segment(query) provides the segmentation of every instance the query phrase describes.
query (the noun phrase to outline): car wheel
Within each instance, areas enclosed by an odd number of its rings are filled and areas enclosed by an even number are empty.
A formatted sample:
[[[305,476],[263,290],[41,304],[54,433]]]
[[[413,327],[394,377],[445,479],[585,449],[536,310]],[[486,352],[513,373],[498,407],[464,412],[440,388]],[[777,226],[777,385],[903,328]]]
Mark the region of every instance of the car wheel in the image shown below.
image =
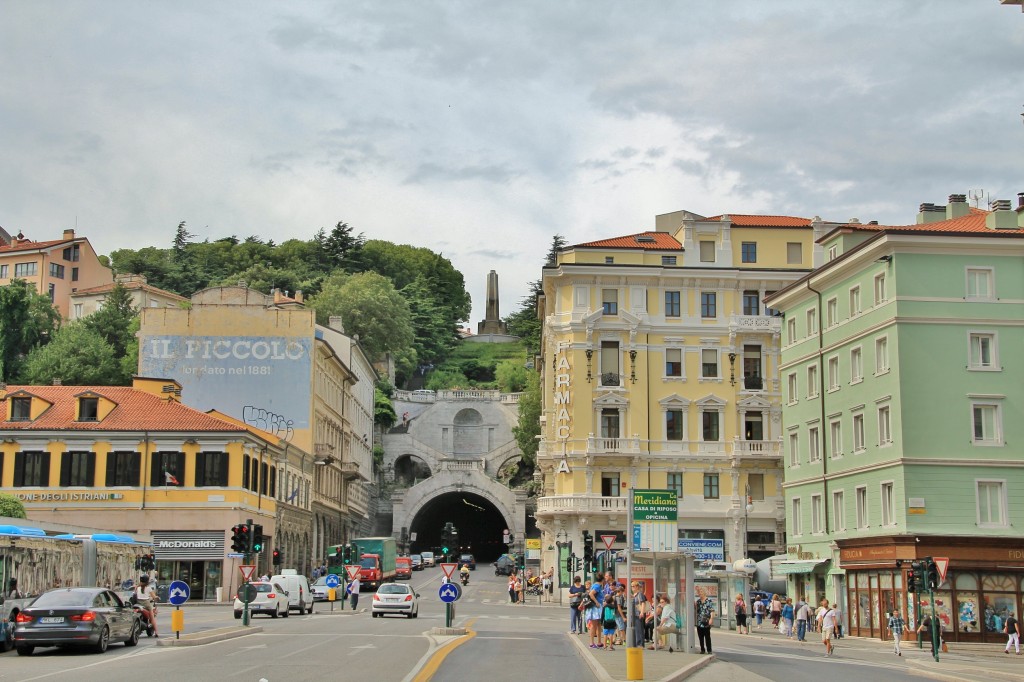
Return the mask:
[[[271,615],[272,618],[276,619],[279,617],[280,613],[280,609],[279,604],[275,609],[275,610]]]
[[[124,643],[126,647],[133,647],[137,645],[139,641],[141,626],[138,620],[133,620],[132,629],[129,638]]]
[[[34,650],[34,646],[18,646],[16,648],[18,655],[23,656],[28,656],[32,654]]]
[[[314,604],[311,603],[308,608],[307,613],[307,614],[311,615],[313,614],[313,610]]]
[[[288,618],[290,615],[290,607],[288,608],[286,608],[283,613],[282,612],[283,617]]]
[[[237,619],[241,619],[242,617],[242,612],[240,611],[234,611],[234,618]]]
[[[94,648],[96,653],[105,653],[109,645],[110,632],[108,627],[105,624],[100,631],[98,640]]]
[[[14,647],[13,634],[13,627],[9,622],[5,629],[4,637],[0,642],[0,652],[8,652]],[[12,621],[14,616],[12,613]]]

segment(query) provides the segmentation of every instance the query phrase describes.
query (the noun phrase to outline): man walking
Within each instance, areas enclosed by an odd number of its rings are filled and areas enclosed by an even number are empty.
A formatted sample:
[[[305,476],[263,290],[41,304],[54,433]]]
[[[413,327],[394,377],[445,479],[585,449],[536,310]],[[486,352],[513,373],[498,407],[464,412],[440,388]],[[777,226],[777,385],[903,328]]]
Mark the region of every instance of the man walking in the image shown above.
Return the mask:
[[[1008,654],[1012,644],[1015,648],[1015,653],[1020,656],[1020,622],[1014,617],[1012,613],[1008,613],[1004,625],[1004,630],[1008,635],[1008,640],[1005,649],[1005,653]]]
[[[902,656],[900,644],[903,633],[905,629],[905,623],[898,610],[893,609],[887,623],[887,627],[892,634],[894,645],[894,653],[899,656]]]
[[[806,642],[806,636],[808,621],[810,617],[810,608],[808,603],[804,601],[801,601],[797,610],[796,617],[796,628],[797,640],[801,642]]]
[[[836,621],[834,608],[828,608],[826,605],[826,609],[822,615],[820,621],[822,641],[826,649],[826,657],[830,657],[834,650],[832,640],[834,633]]]
[[[714,602],[711,598],[707,596],[704,588],[698,588],[695,606],[695,616],[696,628],[702,654],[712,654],[711,629],[715,615],[714,608]]]

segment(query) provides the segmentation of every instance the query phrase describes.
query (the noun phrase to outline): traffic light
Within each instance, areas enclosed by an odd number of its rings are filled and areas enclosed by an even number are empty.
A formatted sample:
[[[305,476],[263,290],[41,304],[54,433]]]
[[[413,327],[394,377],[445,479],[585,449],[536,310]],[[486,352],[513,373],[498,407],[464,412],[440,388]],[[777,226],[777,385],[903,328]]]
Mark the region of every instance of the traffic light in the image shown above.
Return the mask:
[[[916,593],[918,588],[915,574],[912,567],[907,576],[907,593]]]
[[[252,534],[251,553],[257,553],[262,552],[264,544],[264,539],[262,525],[254,524],[252,527]]]
[[[924,583],[927,588],[932,591],[936,590],[941,582],[938,573],[938,569],[934,561],[930,556],[925,559],[925,565],[924,569],[925,575],[925,579]]]
[[[238,524],[232,527],[232,542],[231,547],[233,552],[245,554],[249,553],[250,531],[250,527],[246,524]]]
[[[593,537],[589,531],[585,530],[582,532],[583,542],[583,561],[585,566],[589,567],[593,564],[594,558],[594,554]]]
[[[272,555],[272,564],[276,566],[282,564],[282,557],[281,553],[279,549],[275,548]]]
[[[574,573],[575,561],[575,554],[570,554],[566,559],[566,572],[570,574]]]
[[[583,569],[583,562],[581,558],[576,556],[575,561],[575,568],[574,572],[581,572]]]

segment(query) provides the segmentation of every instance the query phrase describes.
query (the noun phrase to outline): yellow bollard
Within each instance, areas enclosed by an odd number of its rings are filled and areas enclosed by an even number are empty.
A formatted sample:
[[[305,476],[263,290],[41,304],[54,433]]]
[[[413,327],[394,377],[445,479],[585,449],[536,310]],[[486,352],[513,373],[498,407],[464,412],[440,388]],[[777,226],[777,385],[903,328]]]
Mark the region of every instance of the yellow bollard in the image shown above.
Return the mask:
[[[184,628],[184,612],[179,609],[175,609],[171,614],[171,630],[179,634]]]
[[[628,647],[626,650],[626,681],[644,680],[643,657],[644,648],[640,647]]]
[[[328,600],[332,602],[336,600],[336,592],[335,588],[328,588]]]

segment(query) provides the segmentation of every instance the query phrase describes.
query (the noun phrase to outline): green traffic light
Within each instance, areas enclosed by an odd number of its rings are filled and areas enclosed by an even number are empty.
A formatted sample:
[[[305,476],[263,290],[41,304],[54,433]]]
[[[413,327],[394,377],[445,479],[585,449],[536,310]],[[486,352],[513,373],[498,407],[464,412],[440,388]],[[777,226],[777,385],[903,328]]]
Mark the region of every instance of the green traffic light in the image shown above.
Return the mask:
[[[443,547],[442,550],[442,554],[448,554],[449,552],[449,548],[447,547]]]

